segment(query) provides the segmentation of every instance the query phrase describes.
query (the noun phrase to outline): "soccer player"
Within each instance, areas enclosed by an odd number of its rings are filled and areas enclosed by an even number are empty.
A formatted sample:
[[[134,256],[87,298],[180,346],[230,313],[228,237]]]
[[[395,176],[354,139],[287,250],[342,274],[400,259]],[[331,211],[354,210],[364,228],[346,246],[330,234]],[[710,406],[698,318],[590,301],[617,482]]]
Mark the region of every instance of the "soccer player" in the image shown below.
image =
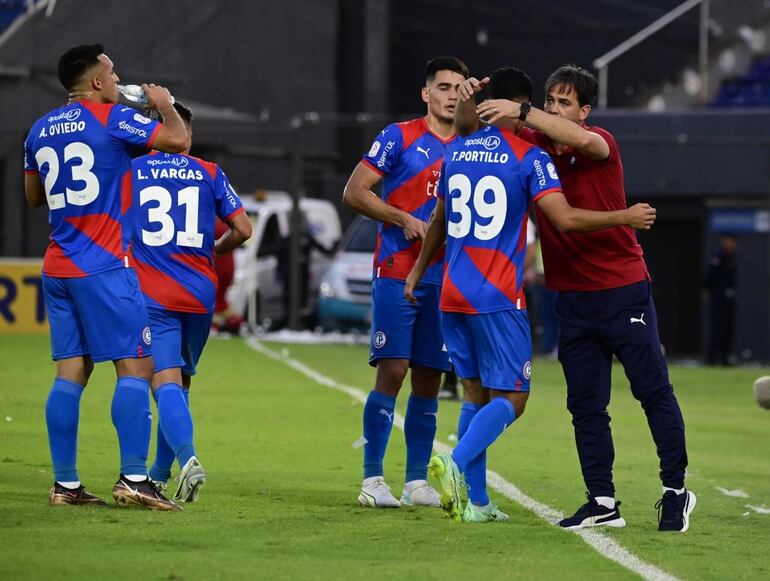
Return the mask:
[[[356,211],[380,222],[374,259],[372,294],[372,325],[370,362],[377,370],[374,389],[369,394],[363,413],[364,459],[364,478],[358,500],[362,506],[395,507],[406,505],[439,506],[439,495],[427,482],[427,465],[431,455],[436,428],[437,400],[442,372],[449,371],[450,367],[441,332],[438,307],[443,262],[441,254],[436,257],[416,292],[420,298],[419,306],[412,305],[403,298],[404,281],[419,253],[428,219],[436,204],[436,186],[445,149],[455,138],[453,122],[458,86],[467,76],[467,67],[456,58],[440,57],[428,61],[426,68],[426,82],[420,93],[428,111],[424,117],[386,126],[351,175],[342,199]],[[410,366],[412,392],[408,402],[404,429],[407,451],[405,486],[400,501],[394,497],[383,477],[383,461],[392,427],[396,398]],[[383,184],[381,198],[371,191],[381,180]]]
[[[613,212],[593,212],[570,207],[562,193],[556,170],[547,153],[516,137],[523,121],[503,118],[460,139],[447,150],[441,173],[436,210],[428,229],[422,251],[405,284],[405,296],[411,303],[420,300],[413,292],[437,251],[446,239],[446,266],[441,295],[442,324],[449,355],[463,381],[465,403],[462,408],[458,428],[459,442],[451,454],[440,454],[431,458],[429,472],[441,481],[442,505],[452,518],[466,522],[488,522],[509,519],[490,502],[486,488],[486,450],[525,410],[530,388],[532,346],[524,292],[524,268],[526,252],[528,209],[532,201],[560,231],[590,231],[622,224],[650,227],[656,212],[645,203]],[[508,66],[492,73],[489,83],[490,95],[499,100],[530,101],[533,85],[526,73]],[[465,474],[470,502],[463,508],[460,497],[461,473]],[[474,109],[471,100],[459,106]]]
[[[152,335],[154,339],[152,388],[158,409],[157,454],[149,475],[159,488],[165,489],[175,457],[181,468],[174,500],[188,502],[197,500],[199,489],[205,482],[205,475],[193,444],[193,422],[189,407],[190,384],[210,331],[214,309],[217,279],[212,256],[229,252],[251,237],[252,227],[239,199],[222,170],[215,164],[190,156],[188,147],[179,154],[153,152],[133,160],[131,167],[135,216],[133,231],[133,248],[140,285],[147,304]],[[173,106],[184,122],[188,134],[192,137],[192,111],[177,100]],[[217,216],[231,228],[216,241],[214,234]]]
[[[588,491],[588,502],[559,524],[567,529],[591,526],[626,526],[616,502],[612,471],[614,451],[607,408],[610,398],[612,360],[614,354],[623,366],[633,394],[643,407],[659,456],[663,495],[659,502],[659,530],[686,532],[697,499],[694,493],[686,489],[684,480],[687,463],[684,421],[668,375],[667,364],[661,348],[649,274],[634,232],[625,226],[588,234],[560,233],[537,209],[547,287],[559,292],[556,307],[561,327],[558,352],[567,384],[568,400],[583,477]],[[586,123],[598,90],[596,78],[584,69],[570,64],[554,71],[546,81],[545,110],[495,99],[480,104],[476,112],[491,122],[504,118],[525,120],[535,130],[526,130],[521,136],[549,152],[559,172],[568,201],[578,207],[597,210],[621,209],[626,205],[619,148],[610,132]]]
[[[147,314],[128,247],[130,235],[123,216],[130,203],[130,149],[150,146],[167,151],[180,151],[188,147],[189,138],[165,88],[144,84],[149,107],[166,115],[164,126],[129,108],[118,105],[117,75],[101,44],[76,46],[59,57],[58,77],[69,94],[69,101],[35,121],[25,141],[25,196],[33,208],[48,203],[51,234],[42,269],[43,292],[51,331],[52,356],[56,363],[56,376],[46,404],[46,419],[55,480],[48,499],[51,505],[105,504],[81,485],[76,465],[77,437],[80,398],[96,362],[113,361],[118,376],[112,404],[112,420],[117,432],[120,449],[120,476],[111,493],[119,505],[135,504],[159,510],[178,510],[179,506],[163,497],[148,479],[146,465],[151,427],[148,381],[152,375],[151,338]]]

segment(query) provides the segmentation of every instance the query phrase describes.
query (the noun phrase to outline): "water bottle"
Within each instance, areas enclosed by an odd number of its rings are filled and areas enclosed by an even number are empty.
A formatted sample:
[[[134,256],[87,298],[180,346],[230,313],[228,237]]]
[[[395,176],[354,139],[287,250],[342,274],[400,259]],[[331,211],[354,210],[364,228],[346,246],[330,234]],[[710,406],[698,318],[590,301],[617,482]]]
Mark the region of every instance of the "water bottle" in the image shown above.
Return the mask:
[[[138,85],[117,85],[118,92],[128,100],[142,105],[146,105],[148,101],[147,96],[143,88]],[[174,104],[175,100],[173,96],[171,96],[171,104]]]

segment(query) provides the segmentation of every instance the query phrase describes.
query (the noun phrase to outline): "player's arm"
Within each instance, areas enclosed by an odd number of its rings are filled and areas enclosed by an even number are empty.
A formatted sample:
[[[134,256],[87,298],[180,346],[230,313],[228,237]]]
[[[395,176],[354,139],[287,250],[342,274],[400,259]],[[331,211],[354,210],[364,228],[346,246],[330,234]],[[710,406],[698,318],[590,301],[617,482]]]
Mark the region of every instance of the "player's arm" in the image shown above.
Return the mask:
[[[183,121],[173,106],[170,93],[166,88],[152,84],[141,85],[146,93],[148,101],[147,109],[156,110],[163,116],[163,123],[151,144],[152,148],[158,150],[170,153],[178,153],[189,150],[191,146],[191,138]]]
[[[224,220],[231,229],[216,241],[214,249],[216,255],[226,254],[239,246],[251,237],[252,233],[252,225],[246,212],[240,212],[232,218]]]
[[[542,132],[554,141],[570,146],[592,159],[605,160],[610,156],[610,150],[609,145],[603,137],[597,133],[588,130],[574,122],[536,108],[532,106],[526,118],[527,125]],[[477,114],[487,122],[492,123],[501,118],[518,119],[520,114],[520,104],[504,99],[486,100],[477,107]]]
[[[39,207],[46,204],[45,192],[38,173],[25,173],[25,196],[30,207]]]
[[[427,225],[422,221],[405,212],[386,203],[372,191],[373,187],[382,180],[382,176],[368,167],[365,163],[359,162],[350,177],[343,191],[343,202],[359,213],[378,221],[402,227],[407,240],[423,239]]]
[[[444,244],[446,239],[445,216],[445,208],[443,199],[439,198],[430,219],[422,245],[418,259],[407,277],[405,284],[404,294],[408,301],[413,304],[417,303],[414,293],[428,267],[431,263],[440,249]]]
[[[536,199],[538,206],[552,224],[561,232],[588,232],[616,226],[628,225],[636,229],[649,230],[656,219],[656,209],[645,203],[639,203],[623,210],[611,211],[595,211],[576,208],[570,205],[561,191],[555,191]]]
[[[478,130],[480,124],[479,117],[476,111],[476,102],[475,95],[481,91],[490,81],[489,76],[479,80],[474,77],[470,77],[460,84],[458,91],[458,98],[455,109],[455,115],[454,124],[456,133],[461,136],[466,136]]]

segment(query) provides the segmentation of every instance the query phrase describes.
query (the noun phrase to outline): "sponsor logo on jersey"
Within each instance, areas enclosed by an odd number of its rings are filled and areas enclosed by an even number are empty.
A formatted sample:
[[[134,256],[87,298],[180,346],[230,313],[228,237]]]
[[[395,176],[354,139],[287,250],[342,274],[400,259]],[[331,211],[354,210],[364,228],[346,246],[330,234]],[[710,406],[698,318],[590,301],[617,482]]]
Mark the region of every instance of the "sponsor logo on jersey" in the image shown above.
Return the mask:
[[[147,160],[147,164],[151,166],[161,165],[166,164],[170,164],[180,168],[188,167],[189,161],[187,158],[182,156],[176,157],[168,157],[164,159],[153,159]]]
[[[380,150],[381,144],[379,141],[375,141],[372,145],[368,153],[368,157],[375,157],[379,151]]]
[[[546,180],[544,172],[541,164],[539,160],[535,159],[533,164],[538,180],[538,185],[542,187],[546,184]]]
[[[550,177],[554,180],[558,180],[559,178],[554,164],[550,162],[545,166]]]
[[[377,166],[380,168],[384,167],[387,157],[395,145],[395,141],[388,141],[380,157],[377,162]]]
[[[466,147],[474,145],[482,145],[486,149],[490,151],[496,149],[500,145],[501,141],[498,136],[487,136],[473,139],[469,139],[465,140],[464,144]]]
[[[149,124],[152,120],[144,116],[139,113],[135,113],[133,117],[134,120],[142,124]]]
[[[74,121],[79,118],[81,112],[81,108],[76,108],[63,112],[56,116],[51,116],[46,120],[50,123],[57,121],[65,120],[70,121]]]
[[[373,343],[375,348],[380,349],[386,345],[387,339],[385,333],[381,331],[377,331],[374,335],[373,339]]]
[[[147,137],[147,132],[141,129],[135,127],[129,124],[125,121],[121,121],[119,124],[119,128],[129,133],[145,138]]]

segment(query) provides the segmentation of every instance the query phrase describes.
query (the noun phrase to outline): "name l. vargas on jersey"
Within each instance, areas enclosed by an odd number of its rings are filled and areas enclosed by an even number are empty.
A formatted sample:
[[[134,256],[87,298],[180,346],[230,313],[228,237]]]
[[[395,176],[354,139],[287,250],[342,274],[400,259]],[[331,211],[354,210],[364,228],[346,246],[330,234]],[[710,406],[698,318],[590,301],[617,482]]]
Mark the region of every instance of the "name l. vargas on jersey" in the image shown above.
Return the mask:
[[[167,168],[149,168],[150,174],[152,175],[146,175],[142,169],[137,169],[137,180],[155,179],[153,180],[164,179],[196,180],[200,181],[204,179],[204,175],[202,171],[198,169],[176,168]]]

